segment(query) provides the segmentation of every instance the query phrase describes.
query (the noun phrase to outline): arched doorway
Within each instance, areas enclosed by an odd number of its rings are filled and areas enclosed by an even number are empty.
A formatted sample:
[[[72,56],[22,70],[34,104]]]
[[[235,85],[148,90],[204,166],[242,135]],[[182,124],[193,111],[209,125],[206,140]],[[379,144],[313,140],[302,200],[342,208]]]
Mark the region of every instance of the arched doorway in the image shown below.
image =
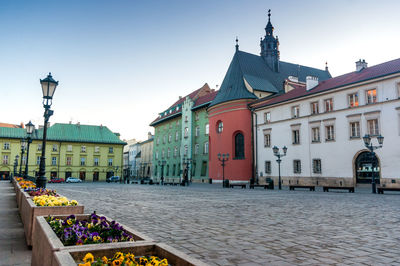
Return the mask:
[[[378,158],[377,158],[375,154],[372,159],[370,153],[370,152],[365,151],[360,153],[359,153],[355,161],[355,167],[356,183],[366,184],[370,184],[372,180],[373,175],[375,175],[375,181],[378,185],[379,184],[380,178],[380,167]]]

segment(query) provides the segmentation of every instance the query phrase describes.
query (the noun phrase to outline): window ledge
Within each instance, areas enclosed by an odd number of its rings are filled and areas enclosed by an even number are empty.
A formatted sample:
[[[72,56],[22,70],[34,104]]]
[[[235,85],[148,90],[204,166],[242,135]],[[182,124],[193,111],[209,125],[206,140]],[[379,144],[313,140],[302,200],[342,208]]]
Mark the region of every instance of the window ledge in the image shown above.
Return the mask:
[[[359,136],[352,136],[351,135],[350,140],[358,140],[362,138]]]
[[[235,157],[237,158],[233,158],[233,160],[245,160],[245,157]]]
[[[325,139],[325,142],[335,142],[335,139]]]
[[[313,141],[310,143],[314,144],[321,143],[321,141]]]

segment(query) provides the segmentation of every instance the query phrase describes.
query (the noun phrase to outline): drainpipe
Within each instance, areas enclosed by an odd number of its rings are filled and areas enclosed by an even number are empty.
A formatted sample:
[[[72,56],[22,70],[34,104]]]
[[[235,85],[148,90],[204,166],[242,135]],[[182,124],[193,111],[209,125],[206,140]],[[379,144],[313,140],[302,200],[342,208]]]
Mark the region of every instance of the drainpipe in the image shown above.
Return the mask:
[[[252,139],[251,144],[252,142],[253,159],[252,176],[252,177],[255,183],[256,182],[256,178],[258,171],[257,166],[257,116],[254,111],[254,108],[250,108],[251,114],[252,133]],[[254,115],[255,115],[255,123],[256,123],[254,127]],[[254,133],[254,128],[255,126],[256,128],[255,132]],[[255,138],[255,146],[254,143],[254,136]]]

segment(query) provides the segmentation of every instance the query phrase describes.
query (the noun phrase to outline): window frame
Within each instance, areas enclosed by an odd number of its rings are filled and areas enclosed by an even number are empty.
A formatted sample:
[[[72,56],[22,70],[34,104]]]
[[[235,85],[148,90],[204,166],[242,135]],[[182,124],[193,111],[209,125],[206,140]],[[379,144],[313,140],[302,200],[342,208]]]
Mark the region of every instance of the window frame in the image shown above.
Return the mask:
[[[333,110],[333,98],[327,98],[329,99],[325,99],[324,102],[324,107],[325,109],[324,108],[325,113],[330,112],[334,111]]]
[[[265,174],[271,174],[271,161],[266,161],[265,160],[264,165]]]
[[[292,144],[295,145],[299,145],[300,143],[300,129],[292,129]]]
[[[331,125],[326,125],[325,128],[325,137],[326,135],[325,141],[334,141],[335,139],[335,128],[333,124],[329,124]]]
[[[372,104],[377,103],[377,89],[375,88],[373,89],[369,89],[365,91],[365,94],[366,98],[365,102],[368,106],[368,104]],[[374,94],[370,95],[370,92],[375,92]]]
[[[319,114],[319,101],[315,101],[310,103],[311,111],[311,115],[315,115]]]
[[[312,136],[311,142],[314,143],[319,143],[321,142],[320,133],[320,126],[316,126],[311,128],[311,138]],[[314,137],[316,137],[315,133],[317,130],[318,135],[317,133],[317,138]]]
[[[347,95],[348,101],[348,107],[351,108],[358,107],[359,105],[359,103],[358,92],[353,92],[355,93],[351,93]]]
[[[357,139],[361,138],[361,128],[360,121],[351,121],[353,122],[349,122],[350,139]],[[353,135],[353,123],[354,125],[358,124],[358,126],[354,128],[358,134],[359,135]]]
[[[314,175],[315,174],[321,174],[322,172],[322,163],[321,159],[316,159],[318,158],[314,159],[313,159],[312,163],[313,164],[312,166]]]
[[[293,162],[293,173],[296,174],[300,174],[301,172],[301,160],[297,159],[294,159]]]

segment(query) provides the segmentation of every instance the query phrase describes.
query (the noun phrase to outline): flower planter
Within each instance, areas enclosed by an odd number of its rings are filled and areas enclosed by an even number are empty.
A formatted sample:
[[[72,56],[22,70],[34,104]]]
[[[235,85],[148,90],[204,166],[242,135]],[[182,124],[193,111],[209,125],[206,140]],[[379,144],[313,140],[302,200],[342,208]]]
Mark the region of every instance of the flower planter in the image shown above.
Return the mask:
[[[199,266],[205,266],[206,264],[183,253],[167,245],[159,243],[150,243],[146,242],[138,243],[129,243],[119,242],[111,248],[107,247],[102,247],[96,248],[81,246],[78,248],[74,247],[68,250],[55,252],[54,255],[55,260],[53,265],[66,266],[77,266],[77,261],[81,261],[89,251],[96,259],[105,256],[110,258],[117,252],[128,253],[132,253],[136,256],[156,256],[162,259],[167,259],[170,265],[179,266],[190,266],[194,265]]]
[[[24,191],[16,181],[15,185],[16,199],[17,206],[19,209],[20,211],[21,202],[22,194]]]
[[[40,206],[36,206],[31,197],[26,192],[22,192],[24,195],[21,200],[21,207],[20,211],[21,219],[23,223],[24,227],[26,242],[29,247],[33,245],[32,237],[35,230],[36,229],[34,221],[35,221],[35,217],[40,216],[44,216],[53,215],[51,216],[59,215],[82,214],[84,211],[84,206],[79,204],[75,206],[51,206],[53,207],[47,206],[42,207]]]
[[[92,250],[103,249],[111,249],[118,246],[119,244],[124,243],[128,245],[134,245],[140,242],[153,243],[153,240],[134,230],[124,225],[119,224],[124,227],[126,233],[132,236],[135,242],[121,242],[109,243],[91,244],[76,246],[64,246],[63,244],[43,216],[38,216],[35,220],[35,229],[33,232],[32,266],[41,266],[56,265],[55,255],[54,253],[58,251],[67,251],[72,250],[77,251],[88,248]],[[89,218],[90,214],[83,214],[79,215],[75,215],[77,220],[85,220]],[[64,219],[70,215],[54,215],[54,217]],[[106,217],[106,219],[109,223],[111,220]]]

